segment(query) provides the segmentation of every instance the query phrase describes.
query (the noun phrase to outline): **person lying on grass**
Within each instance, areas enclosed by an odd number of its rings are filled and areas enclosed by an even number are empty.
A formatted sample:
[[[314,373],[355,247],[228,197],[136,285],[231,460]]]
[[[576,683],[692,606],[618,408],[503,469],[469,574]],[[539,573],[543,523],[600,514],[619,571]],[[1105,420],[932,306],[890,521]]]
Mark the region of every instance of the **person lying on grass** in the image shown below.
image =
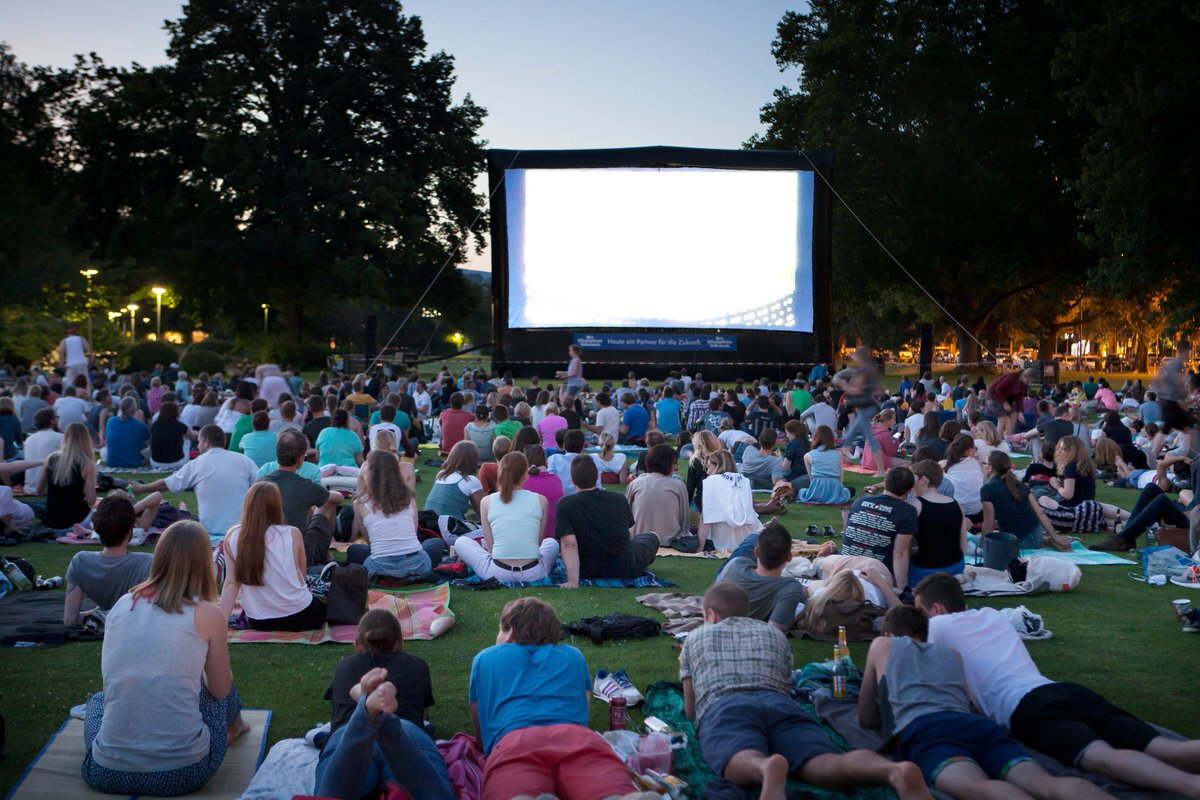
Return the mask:
[[[730,581],[718,581],[704,594],[704,625],[688,634],[679,661],[687,717],[696,721],[702,755],[717,775],[740,786],[760,785],[763,800],[783,800],[789,776],[829,789],[843,790],[859,786],[888,785],[904,800],[931,798],[916,763],[894,762],[870,750],[840,752],[823,729],[790,696],[793,655],[784,635],[777,627],[748,617],[751,603],[744,589]]]
[[[429,667],[422,658],[402,652],[402,633],[397,617],[386,611],[374,608],[360,618],[353,654],[338,661],[326,698],[331,700],[331,732],[322,744],[316,771],[317,795],[345,800],[356,800],[374,796],[387,780],[402,784],[415,798],[455,798],[445,762],[425,727],[429,707],[434,703]]]
[[[1019,742],[1052,757],[1064,764],[1132,785],[1168,791],[1189,799],[1200,797],[1200,740],[1180,741],[1160,735],[1157,730],[1090,689],[1075,683],[1056,682],[1042,675],[1006,616],[992,608],[967,610],[962,586],[955,577],[940,572],[926,577],[915,589],[916,606],[930,618],[928,641],[950,647],[961,656],[972,698],[981,712],[1009,730]]]
[[[950,647],[926,642],[930,620],[912,605],[891,608],[883,619],[882,634],[870,645],[857,710],[863,728],[883,728],[883,735],[896,738],[897,757],[917,763],[927,783],[961,800],[987,797],[1092,800],[1112,797],[1084,779],[1051,776],[999,725],[985,717],[971,713],[971,700],[961,658]]]

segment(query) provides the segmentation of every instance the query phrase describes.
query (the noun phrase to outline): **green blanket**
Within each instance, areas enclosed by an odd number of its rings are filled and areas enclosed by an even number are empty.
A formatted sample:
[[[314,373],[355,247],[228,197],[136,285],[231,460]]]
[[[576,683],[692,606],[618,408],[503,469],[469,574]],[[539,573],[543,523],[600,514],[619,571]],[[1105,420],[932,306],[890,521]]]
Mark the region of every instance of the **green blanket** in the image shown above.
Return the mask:
[[[702,757],[698,740],[693,723],[686,718],[681,683],[669,681],[660,681],[648,687],[642,711],[647,716],[656,716],[678,731],[685,733],[688,737],[688,747],[674,752],[673,773],[689,785],[689,797],[700,797],[709,781],[716,777]],[[854,798],[858,800],[893,800],[896,796],[888,787],[875,787],[853,790],[849,792],[835,791],[793,781],[788,784],[789,790],[796,789],[808,792],[813,796],[825,798]],[[845,740],[832,729],[822,724],[836,746],[846,752],[850,749]],[[812,705],[802,701],[797,701],[809,716],[820,722]]]

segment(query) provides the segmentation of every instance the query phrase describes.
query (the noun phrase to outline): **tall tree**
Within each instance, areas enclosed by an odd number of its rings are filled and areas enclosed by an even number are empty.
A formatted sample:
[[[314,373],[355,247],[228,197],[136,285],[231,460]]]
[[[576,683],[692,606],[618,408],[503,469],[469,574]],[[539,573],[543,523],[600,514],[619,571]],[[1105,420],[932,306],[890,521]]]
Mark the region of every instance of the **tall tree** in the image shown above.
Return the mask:
[[[1169,328],[1186,330],[1200,326],[1200,295],[1196,290],[1200,272],[1200,157],[1194,140],[1200,119],[1195,80],[1200,71],[1200,4],[1186,0],[1146,0],[1134,4],[1111,0],[1083,4],[1060,1],[1065,13],[1075,14],[1076,31],[1067,35],[1055,64],[1056,74],[1065,85],[1072,109],[1095,128],[1084,146],[1082,169],[1072,174],[1086,222],[1085,240],[1100,258],[1093,275],[1096,284],[1147,310],[1157,294],[1165,293],[1161,307]]]
[[[205,310],[245,322],[257,319],[263,301],[283,310],[288,339],[298,340],[329,298],[400,303],[415,298],[447,256],[461,261],[468,245],[482,246],[482,226],[467,231],[483,205],[472,184],[484,161],[476,135],[485,112],[468,98],[452,102],[453,59],[441,51],[429,55],[419,18],[403,15],[396,0],[191,0],[180,19],[168,23],[170,64],[157,68],[110,69],[95,61],[89,68],[91,91],[73,107],[79,189],[83,198],[75,234],[108,259],[136,259],[137,269],[174,285]],[[453,313],[462,285],[449,269],[431,296],[431,302]]]
[[[1012,0],[973,0],[949,4],[935,0],[894,3],[887,0],[811,0],[809,13],[789,12],[782,18],[773,50],[780,67],[802,67],[800,87],[779,89],[761,114],[768,130],[748,143],[754,147],[795,149],[831,147],[836,155],[834,185],[921,285],[963,325],[958,337],[961,361],[977,361],[977,340],[997,317],[1013,317],[1025,297],[1079,286],[1089,258],[1077,241],[1078,217],[1061,176],[1072,173],[1082,133],[1069,121],[1051,80],[1050,61],[1064,24],[1042,4]],[[847,212],[835,204],[835,319],[851,318],[845,304],[870,304],[883,287],[910,295],[910,305],[930,303]]]

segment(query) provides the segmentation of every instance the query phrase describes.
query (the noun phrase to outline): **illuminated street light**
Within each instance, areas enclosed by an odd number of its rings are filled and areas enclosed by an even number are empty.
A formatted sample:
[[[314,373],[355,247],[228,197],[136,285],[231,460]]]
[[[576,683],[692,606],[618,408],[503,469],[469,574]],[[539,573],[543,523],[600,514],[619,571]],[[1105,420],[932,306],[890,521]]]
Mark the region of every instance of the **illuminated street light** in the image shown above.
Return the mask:
[[[87,306],[88,340],[90,344],[93,336],[92,316],[91,312],[92,298],[92,279],[95,275],[99,274],[99,270],[92,268],[80,270],[80,274],[86,278],[87,286],[87,297],[86,302]]]
[[[165,293],[166,289],[161,287],[155,287],[150,290],[156,295],[157,304],[156,305],[157,316],[156,329],[156,338],[161,340],[161,321],[162,295]]]
[[[269,304],[262,302],[261,307],[263,311],[263,325],[264,337],[268,336],[269,308]]]
[[[136,317],[135,313],[139,307],[135,302],[126,307],[130,316],[130,336],[131,340],[136,340]]]

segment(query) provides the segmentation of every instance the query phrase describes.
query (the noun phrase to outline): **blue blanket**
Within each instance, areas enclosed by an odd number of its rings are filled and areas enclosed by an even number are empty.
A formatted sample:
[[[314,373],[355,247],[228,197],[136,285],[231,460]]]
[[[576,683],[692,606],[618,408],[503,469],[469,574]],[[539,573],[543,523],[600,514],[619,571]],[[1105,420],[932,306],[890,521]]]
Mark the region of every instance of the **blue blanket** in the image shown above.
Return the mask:
[[[580,585],[587,587],[615,588],[676,587],[675,583],[667,579],[658,577],[654,573],[647,571],[634,578],[580,579]],[[517,582],[501,581],[502,585],[509,587],[522,587],[555,586],[566,583],[567,579],[565,567],[560,557],[556,562],[549,576],[530,582]],[[476,583],[482,582],[477,574],[466,580]]]

